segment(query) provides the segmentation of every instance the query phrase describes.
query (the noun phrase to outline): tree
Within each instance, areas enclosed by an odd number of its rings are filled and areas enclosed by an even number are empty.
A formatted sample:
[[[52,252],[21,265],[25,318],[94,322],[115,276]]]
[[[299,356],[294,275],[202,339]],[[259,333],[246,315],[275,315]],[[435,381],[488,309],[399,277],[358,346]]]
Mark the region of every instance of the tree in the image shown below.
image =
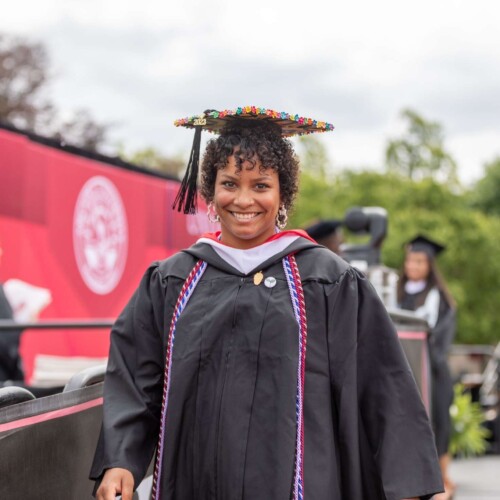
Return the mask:
[[[55,126],[54,130],[51,135],[62,142],[76,146],[89,151],[100,151],[107,142],[107,135],[109,131],[110,125],[96,122],[88,110],[80,109],[75,112],[70,118]]]
[[[470,194],[456,189],[455,164],[444,150],[441,128],[438,124],[427,122],[414,112],[406,111],[404,115],[409,122],[409,132],[402,138],[391,142],[388,147],[388,160],[392,162],[384,173],[372,171],[342,171],[333,176],[323,176],[306,164],[301,175],[301,187],[294,212],[291,217],[290,227],[305,226],[313,218],[342,218],[346,210],[354,206],[380,206],[387,210],[389,218],[389,232],[382,248],[382,261],[391,268],[400,269],[404,258],[403,244],[420,232],[447,245],[447,250],[439,259],[439,265],[458,304],[458,317],[457,342],[472,343],[497,343],[500,329],[500,317],[497,313],[500,296],[500,261],[497,257],[500,243],[500,157],[487,164],[484,178],[475,185]],[[347,241],[355,241],[354,237],[346,232]]]
[[[178,157],[168,157],[164,155],[159,151],[152,147],[147,147],[128,154],[120,147],[119,156],[126,160],[141,166],[168,174],[175,177],[179,178],[181,173],[186,166],[186,162],[182,159]]]
[[[332,168],[328,153],[323,143],[316,137],[310,135],[306,135],[299,138],[298,143],[298,155],[300,159],[301,172],[300,191],[295,204],[295,209],[290,215],[290,227],[294,227],[307,226],[315,220],[321,218],[326,218],[330,217],[331,209],[331,177]]]
[[[301,166],[304,172],[305,170],[312,175],[322,179],[326,178],[327,172],[331,170],[330,163],[327,151],[323,143],[316,137],[310,135],[307,135],[300,137],[299,142]]]
[[[400,269],[403,261],[403,244],[418,233],[423,233],[447,245],[447,250],[439,259],[439,265],[458,304],[458,319],[457,342],[474,343],[490,343],[498,341],[500,318],[497,312],[500,295],[498,284],[500,277],[500,261],[497,256],[500,245],[500,218],[471,209],[466,194],[457,193],[449,186],[429,177],[416,181],[404,177],[399,174],[368,171],[344,171],[329,179],[318,179],[306,171],[302,173],[301,188],[290,226],[299,227],[308,223],[313,217],[332,218],[342,218],[346,210],[354,206],[381,206],[389,212],[389,232],[382,248],[382,261],[391,268]],[[345,235],[350,242],[352,238],[346,231]]]
[[[293,212],[290,215],[289,227],[302,227],[308,225],[317,219],[324,218],[333,218],[332,214],[335,210],[333,194],[332,182],[324,178],[319,177],[306,170],[301,171],[300,189]]]
[[[389,141],[386,148],[386,160],[388,171],[397,172],[412,179],[431,177],[452,183],[457,184],[456,164],[450,154],[445,151],[442,128],[439,123],[428,121],[414,111],[407,109],[402,112],[402,117],[408,122],[408,130],[403,137]]]
[[[46,49],[42,44],[30,41],[17,37],[11,37],[0,34],[0,120],[11,124],[18,128],[63,141],[69,144],[91,151],[100,151],[105,144],[110,125],[99,123],[93,119],[89,111],[85,110],[76,111],[67,120],[61,120],[54,104],[45,96],[48,91],[50,80],[50,62]]]
[[[493,215],[500,216],[500,155],[485,165],[485,172],[483,178],[479,180],[471,190],[471,204],[485,213]]]
[[[52,120],[54,113],[54,106],[43,95],[49,81],[48,69],[49,59],[44,46],[38,43],[33,43],[21,38],[7,36],[0,34],[0,120],[6,121],[20,128],[35,131],[40,125]]]

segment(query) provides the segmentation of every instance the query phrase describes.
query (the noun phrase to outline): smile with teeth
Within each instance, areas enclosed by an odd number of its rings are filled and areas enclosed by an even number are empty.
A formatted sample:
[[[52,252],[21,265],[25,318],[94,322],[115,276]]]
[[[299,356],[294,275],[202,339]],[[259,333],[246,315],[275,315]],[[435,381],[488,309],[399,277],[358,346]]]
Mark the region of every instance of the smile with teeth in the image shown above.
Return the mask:
[[[259,212],[251,212],[247,213],[235,212],[230,212],[236,219],[241,220],[250,220],[254,218],[260,214]]]

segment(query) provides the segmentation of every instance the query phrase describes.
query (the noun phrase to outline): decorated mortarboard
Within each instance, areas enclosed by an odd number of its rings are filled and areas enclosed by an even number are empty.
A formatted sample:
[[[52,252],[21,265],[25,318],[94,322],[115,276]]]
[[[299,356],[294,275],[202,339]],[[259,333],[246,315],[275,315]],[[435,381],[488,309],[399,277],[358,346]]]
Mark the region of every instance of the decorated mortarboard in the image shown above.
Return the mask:
[[[331,220],[321,220],[314,224],[309,226],[304,230],[315,240],[319,239],[324,238],[336,232],[338,228],[342,225],[342,221],[333,219]]]
[[[197,190],[201,137],[201,131],[205,130],[215,133],[222,133],[224,129],[233,125],[251,126],[259,124],[263,125],[267,124],[279,132],[282,137],[287,137],[322,132],[332,131],[334,128],[332,124],[293,114],[252,106],[248,106],[230,110],[206,110],[202,114],[175,120],[174,125],[180,127],[195,129],[195,135],[188,165],[178,193],[172,207],[187,214],[196,213]]]
[[[435,257],[445,250],[445,246],[438,243],[423,235],[418,235],[407,243],[407,247],[408,251],[415,252],[423,252],[431,257]]]

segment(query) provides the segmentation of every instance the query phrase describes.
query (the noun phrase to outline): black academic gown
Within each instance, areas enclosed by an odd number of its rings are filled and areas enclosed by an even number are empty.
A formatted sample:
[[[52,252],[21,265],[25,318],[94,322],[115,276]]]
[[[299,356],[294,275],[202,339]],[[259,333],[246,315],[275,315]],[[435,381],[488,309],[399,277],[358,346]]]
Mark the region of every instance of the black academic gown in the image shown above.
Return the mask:
[[[304,475],[304,498],[311,500],[395,500],[419,496],[424,499],[443,489],[431,429],[415,383],[386,310],[366,278],[328,250],[301,237],[282,252],[245,276],[222,260],[209,245],[199,244],[149,268],[138,289],[112,329],[110,355],[104,391],[104,422],[90,477],[98,479],[106,468],[123,467],[132,471],[136,485],[141,481],[152,458],[158,434],[166,340],[175,303],[185,279],[199,258],[208,262],[208,267],[177,324],[174,348],[161,483],[162,498],[172,500],[287,500],[291,499],[295,443],[295,402],[298,354],[298,330],[281,261],[282,256],[295,252],[305,295],[308,329],[304,404],[305,438]],[[278,280],[274,288],[254,284],[252,277],[257,270]]]
[[[450,407],[453,402],[453,384],[448,364],[448,355],[456,332],[456,311],[448,305],[440,291],[438,319],[435,326],[431,329],[429,339],[429,353],[431,369],[431,409],[432,423],[436,445],[439,456],[448,452],[451,433],[451,426]],[[401,304],[401,308],[413,311],[417,309],[416,304],[420,303],[425,299],[426,291],[415,294],[404,294]]]
[[[21,367],[21,361],[19,353],[19,346],[21,330],[17,329],[0,331],[0,382],[7,380],[23,380],[24,376]],[[13,312],[5,294],[2,284],[0,284],[0,319],[9,320],[13,320]]]

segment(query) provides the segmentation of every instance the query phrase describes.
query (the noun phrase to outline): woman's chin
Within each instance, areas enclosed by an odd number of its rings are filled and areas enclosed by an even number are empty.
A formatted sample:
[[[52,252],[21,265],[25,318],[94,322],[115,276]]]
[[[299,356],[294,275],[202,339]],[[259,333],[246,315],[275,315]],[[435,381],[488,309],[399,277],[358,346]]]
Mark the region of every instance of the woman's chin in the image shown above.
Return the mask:
[[[274,227],[269,230],[264,230],[244,225],[245,226],[233,227],[230,231],[222,229],[222,240],[232,241],[234,246],[238,245],[244,247],[254,246],[264,242],[271,236],[274,234]]]

